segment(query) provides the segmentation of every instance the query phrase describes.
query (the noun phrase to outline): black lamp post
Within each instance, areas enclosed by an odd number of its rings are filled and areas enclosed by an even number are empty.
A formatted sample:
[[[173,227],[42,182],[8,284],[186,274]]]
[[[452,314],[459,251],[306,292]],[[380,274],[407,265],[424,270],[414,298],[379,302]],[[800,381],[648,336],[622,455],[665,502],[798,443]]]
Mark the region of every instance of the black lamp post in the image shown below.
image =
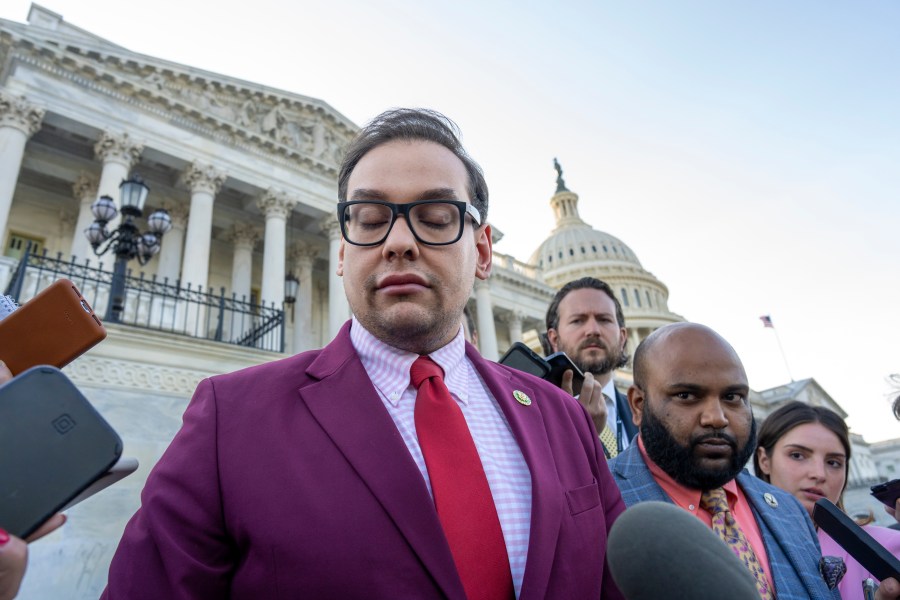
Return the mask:
[[[84,232],[97,256],[101,256],[112,250],[116,257],[111,285],[110,298],[105,317],[106,322],[119,322],[124,309],[125,299],[125,275],[128,261],[137,258],[141,265],[146,264],[160,249],[160,243],[163,235],[171,229],[171,219],[166,210],[156,210],[147,219],[149,232],[141,234],[133,220],[142,218],[144,203],[149,192],[149,188],[137,174],[120,184],[122,223],[112,232],[107,231],[107,225],[118,213],[115,203],[111,197],[104,195],[92,204],[91,208],[95,220]]]

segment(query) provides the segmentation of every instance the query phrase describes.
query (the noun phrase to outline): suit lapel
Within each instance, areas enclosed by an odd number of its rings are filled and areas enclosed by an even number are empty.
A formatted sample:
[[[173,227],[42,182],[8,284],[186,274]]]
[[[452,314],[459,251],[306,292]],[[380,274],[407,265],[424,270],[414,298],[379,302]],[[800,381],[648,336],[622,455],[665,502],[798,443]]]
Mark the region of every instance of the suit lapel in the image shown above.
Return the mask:
[[[467,356],[473,363],[500,407],[518,443],[531,474],[532,492],[531,522],[526,564],[520,600],[545,597],[555,553],[564,508],[563,504],[564,492],[561,488],[540,406],[544,398],[539,391],[520,380],[514,383],[509,375],[484,359],[473,349],[467,348]],[[530,406],[523,405],[515,400],[512,393],[517,390],[525,394],[533,401]]]
[[[297,391],[313,416],[386,511],[447,597],[463,599],[464,593],[431,498],[420,473],[393,421],[378,395],[349,340],[349,327],[345,326],[335,340],[325,348],[306,371],[317,380]]]
[[[789,568],[795,573],[807,588],[807,592],[814,593],[822,576],[817,572],[810,573],[810,565],[817,565],[820,555],[813,555],[803,550],[818,546],[811,544],[794,543],[784,535],[784,532],[804,533],[804,527],[796,522],[797,517],[803,518],[803,512],[792,511],[776,502],[774,507],[765,501],[765,495],[768,490],[766,484],[744,471],[736,477],[759,522],[770,561],[776,593],[785,588],[784,575],[780,570]],[[809,535],[815,539],[814,529],[809,528]],[[790,564],[785,564],[785,558]]]
[[[637,442],[635,441],[629,447],[610,462],[610,468],[619,487],[625,504],[629,506],[645,501],[660,501],[672,503],[671,499],[654,479],[641,454]]]

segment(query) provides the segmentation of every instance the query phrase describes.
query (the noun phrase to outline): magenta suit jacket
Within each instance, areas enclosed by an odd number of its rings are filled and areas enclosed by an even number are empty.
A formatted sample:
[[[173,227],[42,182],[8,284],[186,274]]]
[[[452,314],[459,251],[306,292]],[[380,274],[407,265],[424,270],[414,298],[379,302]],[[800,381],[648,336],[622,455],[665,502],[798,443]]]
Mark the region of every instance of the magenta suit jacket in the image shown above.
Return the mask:
[[[368,598],[464,599],[464,592],[424,480],[350,343],[348,323],[326,348],[202,381],[185,413],[183,426],[148,478],[142,494],[142,506],[128,524],[110,567],[108,586],[102,597],[110,600],[210,598],[257,599],[304,598]],[[550,384],[486,360],[469,345],[467,353],[501,407],[531,471],[533,491],[530,539],[521,599],[579,599],[621,598],[605,565],[607,531],[625,507],[610,474],[591,421],[577,402]],[[527,407],[514,400],[513,390],[523,391],[534,402]]]

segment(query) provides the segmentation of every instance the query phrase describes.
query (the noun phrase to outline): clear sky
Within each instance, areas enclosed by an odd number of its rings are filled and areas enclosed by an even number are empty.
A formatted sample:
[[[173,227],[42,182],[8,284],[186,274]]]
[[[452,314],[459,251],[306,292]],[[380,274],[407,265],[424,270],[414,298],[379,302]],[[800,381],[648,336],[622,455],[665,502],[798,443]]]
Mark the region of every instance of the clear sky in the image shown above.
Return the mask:
[[[322,99],[359,125],[392,105],[437,108],[458,122],[470,152],[483,165],[491,191],[491,221],[506,235],[495,249],[526,261],[553,227],[549,200],[555,189],[554,156],[561,162],[568,188],[580,195],[580,212],[586,222],[623,240],[670,290],[669,307],[690,320],[712,325],[734,345],[745,362],[753,389],[765,389],[789,381],[772,329],[764,329],[758,316],[771,314],[795,379],[814,377],[848,411],[851,428],[871,441],[900,437],[900,424],[890,416],[888,374],[900,372],[900,200],[900,4],[894,0],[846,3],[829,0],[731,2],[686,0],[661,2],[489,0],[439,3],[418,0],[205,2],[188,0],[134,3],[108,0],[43,0],[42,5],[80,27],[137,52]],[[30,2],[5,0],[0,17],[24,23]]]

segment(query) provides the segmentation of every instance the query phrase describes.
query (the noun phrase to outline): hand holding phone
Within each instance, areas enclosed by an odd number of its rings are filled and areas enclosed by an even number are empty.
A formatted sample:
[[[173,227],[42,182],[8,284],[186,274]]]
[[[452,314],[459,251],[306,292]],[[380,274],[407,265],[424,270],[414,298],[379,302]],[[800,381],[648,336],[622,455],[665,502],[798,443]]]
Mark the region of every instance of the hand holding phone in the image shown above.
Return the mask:
[[[895,479],[875,485],[871,487],[871,495],[891,509],[894,509],[900,496],[900,479]]]
[[[572,384],[573,389],[580,389],[584,376],[578,368],[565,353],[559,352],[552,354],[545,359],[533,351],[526,344],[519,342],[515,342],[499,361],[499,363],[531,374],[551,382],[558,387],[562,387],[562,376],[568,369],[574,373]]]

